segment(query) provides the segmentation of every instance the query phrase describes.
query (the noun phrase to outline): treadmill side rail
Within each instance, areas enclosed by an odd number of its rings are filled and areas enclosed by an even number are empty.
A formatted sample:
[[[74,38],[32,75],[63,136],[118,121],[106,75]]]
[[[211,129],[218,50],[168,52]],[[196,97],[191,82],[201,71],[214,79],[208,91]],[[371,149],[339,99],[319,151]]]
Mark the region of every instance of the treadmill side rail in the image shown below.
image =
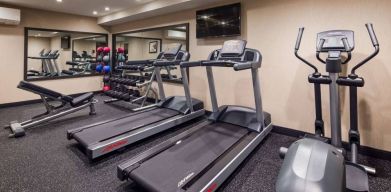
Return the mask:
[[[67,139],[69,140],[74,139],[74,134],[75,134],[82,131],[86,129],[92,128],[96,126],[108,123],[132,116],[138,115],[138,114],[147,112],[156,108],[157,107],[153,108],[152,108],[137,112],[131,113],[132,114],[127,114],[123,116],[107,120],[98,122],[93,124],[88,125],[81,127],[68,130],[67,131]]]
[[[136,142],[145,138],[171,128],[175,126],[191,120],[192,119],[199,117],[205,114],[205,110],[204,109],[185,115],[177,115],[171,118],[149,125],[121,135],[117,137],[101,142],[91,145],[87,146],[86,151],[87,156],[91,159],[95,159],[96,158],[114,151]]]
[[[189,187],[186,191],[203,191],[212,192],[217,190],[221,185],[236,169],[250,154],[262,141],[271,131],[273,128],[273,126],[270,122],[260,133],[252,132],[250,133],[256,135],[248,144],[244,146],[238,145],[235,147],[212,167],[208,171]]]

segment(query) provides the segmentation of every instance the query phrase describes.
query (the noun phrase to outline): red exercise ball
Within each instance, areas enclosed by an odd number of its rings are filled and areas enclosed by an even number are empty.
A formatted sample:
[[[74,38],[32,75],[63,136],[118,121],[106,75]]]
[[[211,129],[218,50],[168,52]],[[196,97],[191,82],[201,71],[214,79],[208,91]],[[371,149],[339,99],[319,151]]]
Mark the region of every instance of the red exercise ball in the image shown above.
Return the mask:
[[[110,53],[110,48],[109,47],[105,47],[104,46],[103,51],[105,54]]]
[[[107,85],[103,87],[103,91],[105,92],[110,90],[110,86],[107,86]]]
[[[97,49],[97,53],[100,53],[104,51],[104,48],[102,47],[98,47]]]
[[[125,49],[124,51],[124,48],[121,48],[121,47],[117,49],[117,52],[120,53],[124,53]]]

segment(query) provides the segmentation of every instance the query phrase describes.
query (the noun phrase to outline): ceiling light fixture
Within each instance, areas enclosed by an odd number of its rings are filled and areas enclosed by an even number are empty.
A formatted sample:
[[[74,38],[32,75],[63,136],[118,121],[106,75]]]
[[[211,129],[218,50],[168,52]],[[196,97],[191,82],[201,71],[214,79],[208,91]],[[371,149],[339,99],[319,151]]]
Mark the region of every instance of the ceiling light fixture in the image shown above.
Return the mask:
[[[110,11],[110,7],[105,7],[105,11]]]
[[[55,0],[59,3],[61,3],[63,1],[61,0]]]
[[[93,11],[93,14],[96,15],[99,13],[97,11]]]

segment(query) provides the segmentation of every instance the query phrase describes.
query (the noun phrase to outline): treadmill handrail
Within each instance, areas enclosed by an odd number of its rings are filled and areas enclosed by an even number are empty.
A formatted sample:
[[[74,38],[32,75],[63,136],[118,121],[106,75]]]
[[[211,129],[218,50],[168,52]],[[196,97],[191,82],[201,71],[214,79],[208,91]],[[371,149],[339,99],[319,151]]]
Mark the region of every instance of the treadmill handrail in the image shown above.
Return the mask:
[[[154,59],[150,59],[146,60],[136,60],[128,61],[123,65],[146,65],[151,64],[156,60]]]
[[[157,60],[152,64],[155,66],[168,66],[179,65],[181,62],[181,60],[168,61],[166,60]]]
[[[223,67],[233,67],[235,71],[243,70],[248,69],[254,68],[259,66],[258,63],[259,62],[248,62],[250,61],[245,62],[241,62],[229,60],[225,61],[224,60],[220,61],[214,61],[204,60],[202,61],[185,62],[181,62],[180,66],[183,68],[195,67],[204,66]]]

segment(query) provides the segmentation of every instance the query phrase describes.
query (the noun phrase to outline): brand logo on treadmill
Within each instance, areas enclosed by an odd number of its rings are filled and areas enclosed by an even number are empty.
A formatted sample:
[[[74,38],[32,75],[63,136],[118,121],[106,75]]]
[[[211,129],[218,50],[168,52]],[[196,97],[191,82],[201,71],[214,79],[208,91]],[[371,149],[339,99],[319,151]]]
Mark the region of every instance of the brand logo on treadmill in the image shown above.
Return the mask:
[[[213,192],[216,188],[217,190],[217,185],[218,184],[214,183],[204,192]]]
[[[194,174],[194,172],[191,173],[184,178],[180,181],[178,183],[178,187],[177,185],[178,188],[182,186],[184,183],[185,185],[185,182],[191,178]]]
[[[105,152],[109,152],[113,150],[114,149],[126,144],[128,142],[125,140],[121,140],[123,141],[119,141],[115,143],[109,145],[104,148],[103,150],[104,154]]]

